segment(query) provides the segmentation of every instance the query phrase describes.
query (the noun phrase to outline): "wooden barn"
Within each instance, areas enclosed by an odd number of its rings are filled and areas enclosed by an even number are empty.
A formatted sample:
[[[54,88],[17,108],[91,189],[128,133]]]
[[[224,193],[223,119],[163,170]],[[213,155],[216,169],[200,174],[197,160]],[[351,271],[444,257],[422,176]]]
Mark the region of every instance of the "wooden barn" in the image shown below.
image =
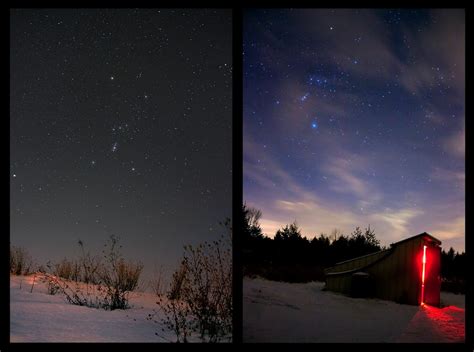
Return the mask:
[[[343,293],[356,297],[373,297],[395,301],[399,303],[417,305],[426,304],[434,306],[440,306],[440,276],[441,242],[426,232],[392,244],[389,249],[341,262],[332,267],[325,269],[326,289]]]

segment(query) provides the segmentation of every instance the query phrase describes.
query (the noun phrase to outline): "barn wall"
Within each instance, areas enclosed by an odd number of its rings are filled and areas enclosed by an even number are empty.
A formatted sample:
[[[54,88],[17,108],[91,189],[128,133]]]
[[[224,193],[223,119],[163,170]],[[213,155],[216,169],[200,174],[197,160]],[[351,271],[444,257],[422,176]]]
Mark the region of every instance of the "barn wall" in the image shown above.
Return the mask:
[[[376,280],[376,296],[380,298],[391,300],[402,303],[418,304],[419,284],[418,270],[416,260],[421,247],[421,240],[417,238],[412,241],[408,241],[396,246],[392,254],[378,263],[373,268],[369,268],[368,271]]]
[[[428,245],[431,267],[425,272],[425,302],[432,305],[439,305],[440,280],[439,275],[440,247],[433,243],[428,242],[420,236],[407,241],[399,243],[393,247],[390,255],[385,251],[347,261],[327,269],[326,285],[327,289],[348,294],[351,290],[352,274],[359,268],[363,271],[369,273],[371,278],[375,283],[374,295],[378,298],[395,301],[401,303],[417,305],[421,303],[421,278],[423,245]],[[372,265],[368,265],[378,260],[380,260]],[[338,272],[342,274],[330,275]],[[347,273],[344,271],[352,271]]]

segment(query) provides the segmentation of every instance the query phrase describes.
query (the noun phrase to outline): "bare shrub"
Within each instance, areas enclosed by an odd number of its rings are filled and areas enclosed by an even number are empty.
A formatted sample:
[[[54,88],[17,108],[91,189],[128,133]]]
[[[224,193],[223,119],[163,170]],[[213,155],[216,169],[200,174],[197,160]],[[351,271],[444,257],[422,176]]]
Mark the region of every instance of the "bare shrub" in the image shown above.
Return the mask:
[[[74,263],[72,261],[68,261],[65,257],[60,262],[55,265],[54,274],[58,276],[67,280],[68,280],[72,279],[73,273],[73,267]]]
[[[100,283],[99,272],[102,265],[100,257],[96,256],[92,256],[89,252],[85,250],[83,241],[79,239],[78,244],[81,249],[81,255],[78,262],[74,267],[74,274],[78,276],[80,272],[80,281],[87,283],[98,284]]]
[[[188,268],[188,274],[181,292],[191,311],[195,319],[195,324],[194,328],[199,332],[202,339],[208,338],[209,342],[216,342],[225,337],[231,332],[232,316],[232,269],[230,248],[224,248],[222,240],[210,243],[206,243],[195,248],[189,246],[185,255],[186,264]]]
[[[81,280],[81,267],[78,261],[76,260],[73,261],[73,266],[71,276],[71,280],[77,282]]]
[[[45,281],[47,289],[47,293],[51,295],[55,295],[59,292],[60,293],[64,292],[63,291],[57,280],[52,279],[48,274],[45,274],[43,281]]]
[[[139,280],[143,267],[142,263],[134,263],[130,261],[125,261],[120,252],[122,247],[119,243],[119,239],[111,234],[108,245],[107,242],[103,251],[105,262],[103,266],[101,266],[98,274],[102,285],[104,286],[106,294],[104,301],[104,307],[111,310],[118,309],[125,309],[129,307],[128,302],[129,293],[133,291],[137,288]]]
[[[183,260],[179,268],[173,275],[169,292],[168,291],[167,297],[171,300],[173,300],[180,299],[181,295],[181,292],[184,281],[185,280],[188,268],[186,264],[185,260]]]
[[[17,275],[29,275],[33,270],[33,261],[30,255],[25,248],[21,247],[12,246],[10,249],[10,273]]]
[[[165,294],[165,284],[163,274],[163,269],[161,266],[157,271],[156,267],[152,278],[149,282],[149,286],[154,294],[159,297]]]
[[[62,293],[68,302],[75,305],[111,310],[129,308],[128,300],[130,292],[136,290],[143,267],[143,264],[127,261],[122,257],[118,238],[111,236],[109,243],[105,243],[104,256],[104,261],[86,251],[83,241],[78,241],[81,248],[81,255],[78,261],[69,261],[65,259],[54,265],[48,262],[47,266],[49,270],[45,275],[48,290],[50,294]]]
[[[211,243],[206,242],[196,247],[190,246],[185,246],[183,260],[180,267],[174,274],[167,300],[161,299],[157,302],[165,315],[161,322],[176,334],[177,342],[187,342],[190,331],[198,334],[203,342],[218,342],[222,340],[231,338],[232,326],[232,268],[231,245],[232,230],[229,219],[223,224],[228,231],[228,236],[224,236],[219,240]]]
[[[184,301],[176,299],[167,299],[163,296],[159,298],[157,303],[160,307],[164,313],[164,317],[161,321],[167,329],[173,331],[176,336],[176,343],[187,343],[192,331],[192,323],[189,318],[192,313],[187,303]],[[153,315],[149,314],[150,319]]]
[[[47,272],[44,276],[44,280],[46,281],[48,293],[53,295],[57,293],[63,294],[68,302],[75,305],[91,307],[92,308],[103,308],[103,299],[102,299],[100,286],[89,284],[84,284],[82,287],[80,284],[66,280],[65,279]]]

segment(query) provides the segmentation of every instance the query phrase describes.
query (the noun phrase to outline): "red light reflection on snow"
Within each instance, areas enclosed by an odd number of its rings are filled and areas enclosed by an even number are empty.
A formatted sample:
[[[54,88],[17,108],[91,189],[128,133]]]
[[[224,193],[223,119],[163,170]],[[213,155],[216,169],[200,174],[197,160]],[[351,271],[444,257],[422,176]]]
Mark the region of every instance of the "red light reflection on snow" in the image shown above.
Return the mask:
[[[464,320],[465,310],[455,306],[450,306],[442,308],[433,307],[425,304],[423,304],[422,309],[427,317],[434,325],[440,336],[443,336],[446,340],[455,342],[464,341],[465,335],[465,325]]]

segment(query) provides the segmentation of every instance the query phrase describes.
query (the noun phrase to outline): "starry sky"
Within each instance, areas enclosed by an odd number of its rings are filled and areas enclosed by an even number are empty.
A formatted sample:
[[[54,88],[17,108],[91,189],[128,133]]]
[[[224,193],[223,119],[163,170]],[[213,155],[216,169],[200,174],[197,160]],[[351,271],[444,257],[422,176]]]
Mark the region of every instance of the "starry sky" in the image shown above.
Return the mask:
[[[142,261],[148,274],[161,264],[168,275],[177,267],[185,244],[195,244],[219,238],[223,233],[218,223],[231,216],[232,202],[232,33],[231,10],[197,9],[13,9],[10,14],[10,195],[11,244],[25,246],[40,264],[79,253],[77,242],[81,238],[87,247],[98,253],[111,233],[121,238],[126,258]]]
[[[261,222],[264,232],[272,238],[277,229],[295,220],[309,239],[322,233],[330,234],[335,227],[348,235],[357,226],[366,227],[370,224],[383,245],[426,231],[443,241],[442,248],[464,251],[465,186],[465,15],[463,10],[449,9],[402,10],[392,9],[262,9],[245,11],[243,52],[244,90],[243,124],[244,132],[244,202],[263,211]]]

